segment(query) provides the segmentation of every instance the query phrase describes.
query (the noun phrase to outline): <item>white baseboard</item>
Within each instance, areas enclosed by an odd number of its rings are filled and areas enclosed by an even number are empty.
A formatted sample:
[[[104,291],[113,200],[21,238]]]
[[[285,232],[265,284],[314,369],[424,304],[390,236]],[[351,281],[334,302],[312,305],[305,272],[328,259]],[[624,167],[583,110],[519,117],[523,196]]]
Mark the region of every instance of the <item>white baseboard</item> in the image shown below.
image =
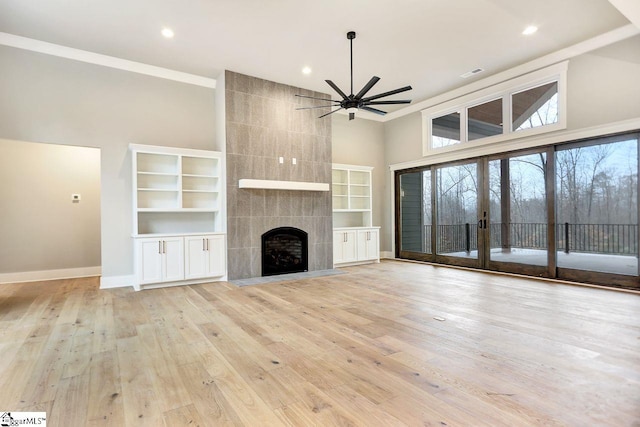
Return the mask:
[[[108,289],[126,287],[133,287],[135,282],[135,275],[124,275],[122,276],[102,276],[100,282],[100,289]]]
[[[89,267],[75,268],[25,272],[5,273],[0,273],[0,284],[13,283],[17,283],[52,280],[98,276],[101,274],[101,266],[95,266],[93,267]]]
[[[380,258],[383,259],[395,259],[393,252],[389,251],[381,251],[380,254]]]

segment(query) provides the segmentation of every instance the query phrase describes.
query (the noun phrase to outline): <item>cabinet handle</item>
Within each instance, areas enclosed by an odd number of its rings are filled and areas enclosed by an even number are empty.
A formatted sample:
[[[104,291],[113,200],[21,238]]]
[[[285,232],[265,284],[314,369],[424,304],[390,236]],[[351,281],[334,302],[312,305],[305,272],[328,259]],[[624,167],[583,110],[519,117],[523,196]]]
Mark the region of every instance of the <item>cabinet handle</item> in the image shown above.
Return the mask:
[[[210,248],[209,247],[209,239],[205,239],[206,243],[206,249],[208,252]]]
[[[346,232],[344,234],[344,242],[348,242],[348,236]]]
[[[167,254],[166,253],[166,241],[163,241],[163,253]]]
[[[161,254],[162,254],[162,242],[160,241],[158,241],[158,253]]]
[[[202,241],[203,245],[202,246],[202,250],[205,251],[206,251],[205,243],[205,239],[203,237]]]

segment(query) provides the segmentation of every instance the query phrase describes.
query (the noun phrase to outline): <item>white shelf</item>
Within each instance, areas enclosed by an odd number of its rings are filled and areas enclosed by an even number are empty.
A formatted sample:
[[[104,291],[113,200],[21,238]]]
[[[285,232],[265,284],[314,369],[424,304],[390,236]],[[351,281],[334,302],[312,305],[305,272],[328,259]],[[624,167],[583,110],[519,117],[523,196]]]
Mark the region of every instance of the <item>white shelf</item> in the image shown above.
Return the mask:
[[[139,171],[138,171],[137,174],[140,175],[160,176],[167,176],[176,177],[179,175],[175,173],[151,172]]]
[[[333,208],[333,222],[335,228],[354,227],[370,227],[372,224],[372,205],[371,172],[373,168],[365,166],[348,165],[340,164],[333,164],[332,171],[332,176],[333,180],[332,184],[333,192],[332,196]]]
[[[328,183],[303,182],[297,181],[285,181],[267,180],[245,179],[239,179],[239,188],[252,189],[262,189],[285,190],[312,191],[329,191],[330,189]]]

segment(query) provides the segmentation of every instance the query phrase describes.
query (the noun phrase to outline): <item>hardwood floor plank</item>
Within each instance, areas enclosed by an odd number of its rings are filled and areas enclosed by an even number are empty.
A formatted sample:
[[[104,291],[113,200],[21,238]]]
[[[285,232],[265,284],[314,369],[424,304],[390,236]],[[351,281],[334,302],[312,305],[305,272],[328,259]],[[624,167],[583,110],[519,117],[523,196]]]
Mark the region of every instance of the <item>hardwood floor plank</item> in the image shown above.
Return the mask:
[[[201,417],[194,405],[185,406],[168,411],[165,411],[163,415],[164,423],[167,426],[203,426],[207,425]]]
[[[60,425],[64,425],[83,426],[88,424],[87,419],[87,415],[89,396],[87,392],[89,385],[89,375],[74,376],[76,377],[65,378],[60,381],[54,402],[50,413],[47,414],[47,423],[55,426]]]
[[[91,397],[88,404],[88,411],[87,416],[88,424],[93,426],[124,425],[124,409],[121,380],[116,351],[106,351],[102,353],[97,353],[92,356],[88,394]]]
[[[158,341],[157,327],[154,325],[141,325],[137,327],[138,332],[139,342],[141,347],[140,360],[144,361],[144,365],[150,378],[160,408],[170,410],[189,405],[191,401],[190,397],[179,375],[177,368],[166,358]]]
[[[231,406],[218,387],[214,379],[201,364],[196,362],[184,365],[180,365],[178,368],[181,377],[191,397],[194,407],[201,419],[206,420],[207,425],[224,426],[239,425],[243,425],[235,409]]]
[[[125,425],[159,425],[162,421],[162,408],[156,392],[152,376],[148,371],[154,368],[148,366],[145,359],[145,354],[142,350],[142,345],[138,336],[118,339],[117,344],[118,364],[120,368],[120,375],[122,390],[122,397],[124,405]]]

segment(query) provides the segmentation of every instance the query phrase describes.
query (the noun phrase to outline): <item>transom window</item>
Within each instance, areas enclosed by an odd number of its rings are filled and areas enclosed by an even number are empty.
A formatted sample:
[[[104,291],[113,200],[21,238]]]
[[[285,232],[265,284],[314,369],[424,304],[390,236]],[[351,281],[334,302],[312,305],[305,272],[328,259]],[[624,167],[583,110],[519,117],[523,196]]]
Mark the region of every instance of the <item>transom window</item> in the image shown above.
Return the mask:
[[[495,143],[530,135],[566,128],[565,110],[566,98],[564,91],[567,66],[566,62],[501,83],[422,111],[423,117],[423,155],[427,155],[445,150],[456,150],[474,146]]]

